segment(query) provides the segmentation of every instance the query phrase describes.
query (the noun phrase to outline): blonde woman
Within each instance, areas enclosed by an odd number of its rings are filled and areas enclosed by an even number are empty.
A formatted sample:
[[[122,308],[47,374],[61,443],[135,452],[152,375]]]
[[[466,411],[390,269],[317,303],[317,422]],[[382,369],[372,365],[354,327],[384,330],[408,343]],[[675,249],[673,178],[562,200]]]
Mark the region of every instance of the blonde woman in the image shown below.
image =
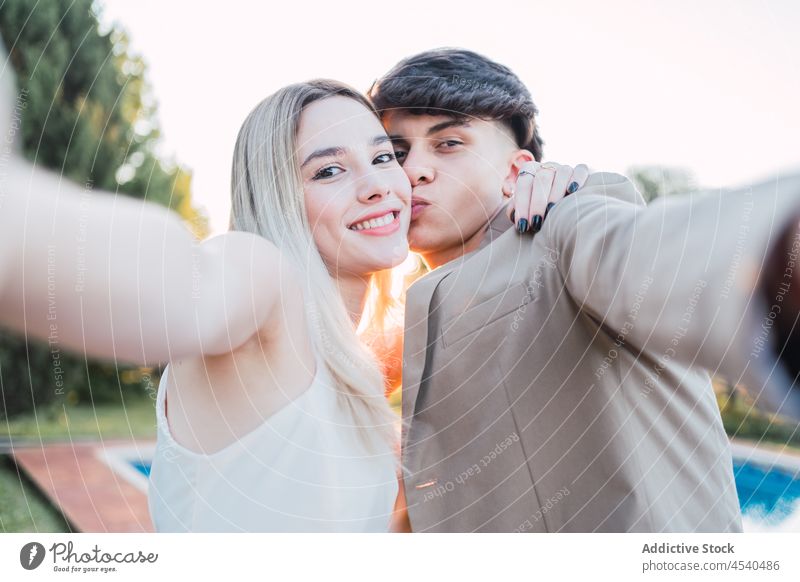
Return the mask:
[[[384,380],[377,361],[356,335],[356,328],[375,275],[400,263],[408,254],[406,237],[410,211],[410,184],[394,157],[392,145],[369,102],[355,91],[333,81],[317,81],[285,87],[258,105],[244,122],[236,143],[233,166],[231,237],[250,232],[265,238],[266,255],[260,267],[269,277],[247,306],[261,323],[255,333],[222,353],[172,359],[163,374],[157,401],[158,444],[152,468],[149,499],[152,518],[158,531],[388,531],[397,495],[395,418],[384,397]],[[246,251],[230,258],[231,266],[252,264]],[[225,247],[225,236],[214,239],[217,247]]]
[[[387,307],[387,296],[381,293],[381,277],[406,257],[411,188],[373,108],[360,93],[333,81],[318,81],[289,86],[259,104],[242,126],[234,157],[232,231],[197,244],[175,214],[153,205],[75,185],[22,160],[16,151],[7,151],[0,163],[0,326],[45,340],[62,349],[115,360],[150,365],[169,361],[158,392],[158,446],[152,469],[150,509],[159,531],[388,531],[397,495],[395,418],[384,396],[384,380],[377,362],[355,333],[369,287],[377,289],[376,305]],[[13,76],[8,68],[0,74],[0,135],[12,145],[18,132]]]

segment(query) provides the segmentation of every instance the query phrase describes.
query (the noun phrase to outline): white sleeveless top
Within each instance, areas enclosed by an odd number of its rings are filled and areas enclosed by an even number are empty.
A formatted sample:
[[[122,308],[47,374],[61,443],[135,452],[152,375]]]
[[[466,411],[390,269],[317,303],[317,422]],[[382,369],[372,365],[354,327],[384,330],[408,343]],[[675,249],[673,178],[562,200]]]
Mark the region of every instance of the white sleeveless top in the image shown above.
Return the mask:
[[[176,442],[171,435],[165,412],[167,371],[162,375],[157,398],[157,444],[151,468],[148,499],[150,513],[156,532],[387,532],[397,493],[396,463],[394,453],[388,445],[377,454],[366,451],[348,416],[337,403],[336,390],[322,361],[317,357],[317,371],[310,388],[252,431],[218,452],[203,454],[191,451]]]

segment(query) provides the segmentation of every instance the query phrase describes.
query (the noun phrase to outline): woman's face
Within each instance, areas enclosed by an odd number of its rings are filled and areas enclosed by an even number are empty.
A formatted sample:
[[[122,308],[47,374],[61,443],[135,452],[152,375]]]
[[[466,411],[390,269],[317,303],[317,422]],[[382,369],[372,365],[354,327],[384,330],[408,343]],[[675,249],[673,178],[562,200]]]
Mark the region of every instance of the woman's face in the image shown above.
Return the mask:
[[[297,159],[301,169],[306,209],[316,245],[333,275],[363,276],[398,265],[408,254],[407,234],[409,225],[411,188],[408,178],[395,159],[392,144],[378,119],[365,106],[353,99],[341,96],[334,96],[310,103],[302,113],[297,136]]]

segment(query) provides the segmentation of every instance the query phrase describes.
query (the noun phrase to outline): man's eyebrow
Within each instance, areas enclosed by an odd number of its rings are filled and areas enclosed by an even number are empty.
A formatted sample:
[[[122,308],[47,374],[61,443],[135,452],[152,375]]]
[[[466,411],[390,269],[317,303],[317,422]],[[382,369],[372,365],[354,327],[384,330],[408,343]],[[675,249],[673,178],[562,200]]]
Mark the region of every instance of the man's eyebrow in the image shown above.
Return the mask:
[[[455,118],[434,125],[428,128],[426,132],[426,136],[430,136],[433,134],[445,129],[452,127],[468,127],[471,125],[467,119],[461,119]]]

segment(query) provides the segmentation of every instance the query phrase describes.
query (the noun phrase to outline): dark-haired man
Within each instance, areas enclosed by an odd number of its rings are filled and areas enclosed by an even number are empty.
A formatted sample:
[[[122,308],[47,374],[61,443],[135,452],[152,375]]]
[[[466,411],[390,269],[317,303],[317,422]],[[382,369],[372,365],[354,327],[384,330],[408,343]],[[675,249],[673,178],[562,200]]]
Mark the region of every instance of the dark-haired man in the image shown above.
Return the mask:
[[[775,340],[756,333],[769,313],[769,298],[754,294],[759,265],[790,209],[800,208],[800,179],[775,181],[760,188],[711,196],[660,201],[647,207],[629,180],[616,174],[594,173],[578,191],[548,209],[547,193],[558,193],[573,173],[557,165],[540,164],[542,154],[531,94],[510,70],[468,50],[442,49],[405,59],[370,90],[413,186],[410,243],[434,271],[412,286],[407,297],[403,384],[403,445],[404,479],[410,523],[414,531],[741,531],[741,518],[732,471],[731,454],[707,371],[719,372],[758,391],[789,383],[773,366],[774,345],[760,352],[756,349]]]

